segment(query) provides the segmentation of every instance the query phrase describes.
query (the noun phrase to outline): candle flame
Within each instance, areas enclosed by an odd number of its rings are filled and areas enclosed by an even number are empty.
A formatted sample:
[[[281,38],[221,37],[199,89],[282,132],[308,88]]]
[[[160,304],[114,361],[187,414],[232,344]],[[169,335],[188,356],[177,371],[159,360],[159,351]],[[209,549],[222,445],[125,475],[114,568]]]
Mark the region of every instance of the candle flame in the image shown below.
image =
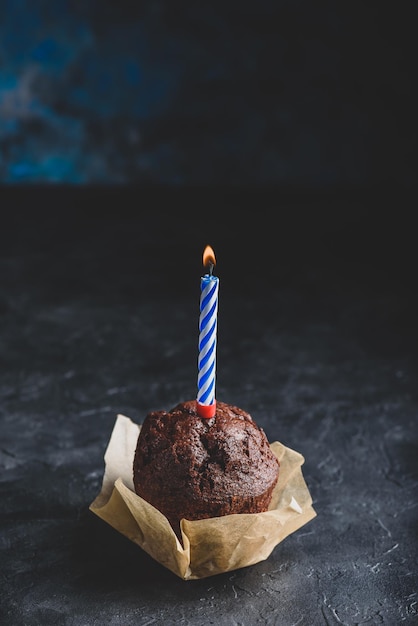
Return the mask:
[[[216,264],[216,261],[215,254],[211,246],[207,245],[204,250],[203,255],[203,264],[204,268],[209,267],[210,271],[211,274],[213,269],[213,268]]]

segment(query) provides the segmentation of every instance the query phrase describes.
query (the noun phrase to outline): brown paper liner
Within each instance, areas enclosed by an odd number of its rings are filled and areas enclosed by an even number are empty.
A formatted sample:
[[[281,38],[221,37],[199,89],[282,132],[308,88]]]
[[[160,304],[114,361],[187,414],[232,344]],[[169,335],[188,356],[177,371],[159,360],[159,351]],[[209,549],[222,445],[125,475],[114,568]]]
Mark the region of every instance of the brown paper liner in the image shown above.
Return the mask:
[[[266,559],[280,542],[315,517],[316,513],[312,506],[312,499],[300,469],[305,460],[301,454],[276,441],[270,445],[280,462],[280,473],[269,510],[259,514],[238,514],[194,521],[181,520],[182,546],[165,516],[133,491],[133,460],[140,427],[125,416],[118,414],[105,455],[105,470],[101,491],[90,506],[90,510],[143,549],[154,559],[184,580],[199,579],[248,566]]]

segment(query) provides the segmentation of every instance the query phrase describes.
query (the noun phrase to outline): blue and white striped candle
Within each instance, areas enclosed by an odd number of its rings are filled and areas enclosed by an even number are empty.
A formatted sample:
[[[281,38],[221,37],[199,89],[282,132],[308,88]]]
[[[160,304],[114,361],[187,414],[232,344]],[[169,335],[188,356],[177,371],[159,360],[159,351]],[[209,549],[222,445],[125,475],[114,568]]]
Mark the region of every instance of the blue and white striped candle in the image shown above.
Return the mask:
[[[219,279],[211,274],[216,263],[214,251],[210,246],[206,246],[203,255],[203,264],[205,268],[209,268],[209,272],[201,277],[200,315],[199,320],[199,343],[197,411],[200,416],[206,418],[214,417],[216,410],[215,385],[216,377],[216,356],[218,299]]]

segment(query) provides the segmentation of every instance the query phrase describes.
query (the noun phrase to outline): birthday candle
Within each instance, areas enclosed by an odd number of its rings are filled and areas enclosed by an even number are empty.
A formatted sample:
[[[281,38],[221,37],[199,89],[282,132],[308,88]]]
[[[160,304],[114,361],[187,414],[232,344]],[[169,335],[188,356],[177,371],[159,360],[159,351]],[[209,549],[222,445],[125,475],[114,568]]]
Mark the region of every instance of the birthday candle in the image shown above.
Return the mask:
[[[210,418],[214,416],[216,412],[215,385],[216,377],[216,360],[217,326],[218,299],[219,279],[211,274],[216,263],[214,251],[210,246],[206,246],[203,255],[203,267],[209,267],[209,272],[201,277],[200,314],[199,319],[199,344],[198,367],[198,379],[197,412],[201,417]]]

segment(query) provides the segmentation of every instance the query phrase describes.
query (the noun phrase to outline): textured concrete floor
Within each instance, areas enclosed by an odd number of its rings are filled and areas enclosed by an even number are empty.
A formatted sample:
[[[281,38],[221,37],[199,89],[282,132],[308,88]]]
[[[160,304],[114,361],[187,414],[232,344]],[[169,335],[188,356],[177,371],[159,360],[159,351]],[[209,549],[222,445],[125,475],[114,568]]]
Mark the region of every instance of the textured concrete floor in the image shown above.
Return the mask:
[[[72,191],[39,191],[2,195],[0,325],[0,468],[1,624],[17,626],[132,624],[249,625],[301,626],[417,623],[417,311],[413,238],[410,223],[394,211],[383,214],[371,198],[290,200],[275,196],[188,192]],[[103,456],[117,413],[123,413],[140,423],[148,410],[172,407],[176,402],[196,396],[197,322],[201,253],[207,242],[216,250],[220,281],[217,398],[248,409],[272,441],[276,439],[305,455],[304,473],[318,517],[278,545],[267,560],[248,568],[199,581],[180,580],[87,510],[100,488],[104,468]],[[175,195],[192,214],[167,206]]]

